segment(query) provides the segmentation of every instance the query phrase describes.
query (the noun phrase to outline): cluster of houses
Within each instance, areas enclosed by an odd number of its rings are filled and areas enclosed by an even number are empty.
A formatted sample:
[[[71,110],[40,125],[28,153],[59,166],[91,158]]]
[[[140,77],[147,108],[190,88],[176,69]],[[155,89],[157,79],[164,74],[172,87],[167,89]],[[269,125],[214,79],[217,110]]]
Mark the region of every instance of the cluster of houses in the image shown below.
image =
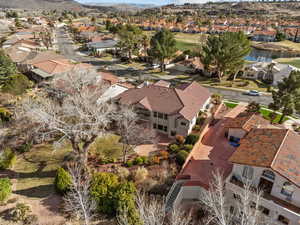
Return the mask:
[[[115,38],[110,34],[102,33],[97,31],[97,26],[87,23],[79,22],[75,22],[71,24],[71,29],[75,29],[78,33],[76,35],[78,39],[83,40],[86,44],[87,50],[92,51],[99,55],[104,52],[110,50],[114,50],[117,44],[117,42]]]
[[[193,17],[187,17],[184,22],[170,21],[167,19],[160,19],[154,20],[146,19],[144,20],[140,18],[135,20],[134,23],[138,26],[145,30],[159,30],[163,28],[166,28],[174,32],[193,33],[211,34],[215,34],[227,32],[236,32],[241,31],[250,36],[252,40],[256,41],[271,42],[276,40],[277,29],[286,35],[286,39],[296,42],[300,42],[300,23],[297,21],[292,22],[288,21],[282,21],[262,20],[254,19],[234,18],[218,19],[212,18],[208,20],[205,18],[203,22],[199,22],[195,21]],[[116,17],[110,20],[113,23],[120,23]]]
[[[205,127],[198,142],[193,148],[167,197],[167,209],[184,205],[199,204],[202,194],[208,190],[214,174],[218,169],[222,174],[226,182],[226,195],[229,199],[228,206],[233,211],[235,206],[234,201],[239,201],[243,192],[243,184],[247,179],[253,187],[264,191],[260,204],[261,213],[274,225],[298,225],[300,220],[300,135],[280,125],[274,125],[257,114],[244,112],[245,107],[237,107],[221,117],[215,125]],[[114,97],[118,103],[133,106],[137,110],[140,120],[147,123],[160,134],[173,138],[177,134],[186,136],[191,133],[199,112],[208,110],[211,104],[209,91],[196,82],[172,88],[169,83],[164,81],[128,89]]]

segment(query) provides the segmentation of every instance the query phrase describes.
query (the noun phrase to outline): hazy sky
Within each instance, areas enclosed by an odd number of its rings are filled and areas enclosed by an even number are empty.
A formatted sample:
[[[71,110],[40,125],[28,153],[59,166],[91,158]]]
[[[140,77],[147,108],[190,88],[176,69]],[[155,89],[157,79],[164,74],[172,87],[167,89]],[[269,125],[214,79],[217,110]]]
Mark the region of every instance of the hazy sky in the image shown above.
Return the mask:
[[[166,4],[174,2],[174,0],[76,0],[83,3],[85,2],[89,2],[106,3],[130,3],[147,4]],[[202,3],[208,1],[206,0],[177,0],[178,3],[183,3],[187,2],[194,3]]]

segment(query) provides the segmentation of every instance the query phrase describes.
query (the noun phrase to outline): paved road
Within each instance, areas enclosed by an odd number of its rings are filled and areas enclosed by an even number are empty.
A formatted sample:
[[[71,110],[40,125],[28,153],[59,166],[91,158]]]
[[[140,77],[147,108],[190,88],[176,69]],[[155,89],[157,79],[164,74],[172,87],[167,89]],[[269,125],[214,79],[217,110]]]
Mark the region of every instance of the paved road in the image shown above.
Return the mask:
[[[86,56],[82,56],[77,54],[74,48],[74,44],[72,40],[68,35],[66,31],[62,28],[56,30],[58,47],[61,54],[65,56],[66,58],[80,62],[89,63],[96,67],[98,69],[102,69],[105,67],[109,68],[110,71],[114,71],[116,75],[134,79],[140,79],[141,77],[144,79],[158,79],[157,77],[150,74],[144,73],[145,71],[132,70],[128,70],[117,65],[117,63],[111,62],[102,61],[97,59],[93,57]],[[249,96],[244,94],[240,91],[230,90],[219,88],[211,87],[207,87],[212,93],[216,93],[221,94],[225,98],[230,100],[234,100],[242,102],[248,102],[255,101],[263,105],[268,105],[272,102],[272,98],[270,95],[254,96]]]
[[[210,87],[206,87],[213,93],[217,93],[222,95],[226,99],[238,101],[243,102],[249,102],[254,101],[259,103],[262,105],[269,105],[272,101],[272,96],[270,95],[266,95],[264,94],[260,96],[252,96],[246,95],[241,91],[230,90],[221,88]]]

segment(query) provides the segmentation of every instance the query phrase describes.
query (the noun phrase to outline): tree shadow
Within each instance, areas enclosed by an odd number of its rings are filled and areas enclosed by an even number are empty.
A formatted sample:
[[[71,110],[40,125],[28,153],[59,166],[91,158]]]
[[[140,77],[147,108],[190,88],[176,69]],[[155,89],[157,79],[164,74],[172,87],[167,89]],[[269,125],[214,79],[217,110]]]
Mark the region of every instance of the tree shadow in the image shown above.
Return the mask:
[[[54,192],[54,185],[52,184],[48,184],[46,185],[42,185],[26,189],[22,190],[14,191],[15,194],[21,195],[32,198],[44,198],[50,195],[49,194],[49,193]]]
[[[50,195],[46,197],[48,198],[43,199],[41,202],[42,205],[46,207],[49,211],[54,212],[56,214],[61,212],[61,208],[63,200],[62,201],[62,196],[61,196],[57,194],[52,194]]]

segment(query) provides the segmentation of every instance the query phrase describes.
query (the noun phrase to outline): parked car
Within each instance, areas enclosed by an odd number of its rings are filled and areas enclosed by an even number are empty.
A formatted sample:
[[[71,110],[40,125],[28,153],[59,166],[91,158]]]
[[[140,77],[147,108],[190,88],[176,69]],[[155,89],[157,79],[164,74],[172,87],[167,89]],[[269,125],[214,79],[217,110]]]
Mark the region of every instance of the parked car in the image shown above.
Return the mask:
[[[245,94],[251,96],[260,96],[261,94],[259,91],[255,90],[250,90],[244,93]]]

